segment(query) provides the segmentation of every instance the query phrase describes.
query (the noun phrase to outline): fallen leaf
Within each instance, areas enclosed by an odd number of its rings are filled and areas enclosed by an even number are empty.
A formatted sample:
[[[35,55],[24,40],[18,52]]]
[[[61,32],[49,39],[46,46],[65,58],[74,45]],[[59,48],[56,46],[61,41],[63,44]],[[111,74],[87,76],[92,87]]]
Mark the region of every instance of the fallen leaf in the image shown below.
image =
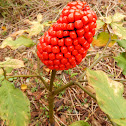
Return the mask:
[[[26,90],[27,89],[27,85],[26,84],[22,84],[21,86],[21,90]]]
[[[125,29],[122,25],[124,24],[112,23],[111,22],[111,26],[113,30],[113,31],[116,35],[120,37],[120,39],[126,39],[126,27]]]
[[[126,18],[126,16],[121,13],[117,13],[119,12],[115,13],[113,17],[112,18],[112,22],[119,22],[123,20],[124,18],[125,16]]]
[[[5,48],[3,47],[9,46],[13,49],[16,49],[20,47],[21,46],[31,47],[32,46],[35,44],[32,40],[32,39],[29,38],[25,36],[21,36],[15,40],[12,39],[12,37],[9,37],[3,41],[1,46],[0,47],[1,48]]]

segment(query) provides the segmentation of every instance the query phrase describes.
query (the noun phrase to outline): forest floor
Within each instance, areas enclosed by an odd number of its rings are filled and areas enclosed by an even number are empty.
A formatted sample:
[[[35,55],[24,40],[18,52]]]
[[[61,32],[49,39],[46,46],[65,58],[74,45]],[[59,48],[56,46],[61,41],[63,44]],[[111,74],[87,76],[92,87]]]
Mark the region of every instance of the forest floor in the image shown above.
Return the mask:
[[[33,21],[40,12],[43,16],[43,22],[47,21],[51,21],[57,19],[59,15],[60,10],[71,0],[14,0],[11,2],[8,0],[2,0],[0,3],[0,45],[4,39],[5,39],[11,34],[16,31],[24,29],[29,26],[24,22],[27,19]],[[79,120],[84,120],[88,122],[93,126],[111,126],[111,123],[104,112],[102,112],[97,103],[88,95],[77,86],[73,86],[68,88],[55,97],[55,106],[54,108],[55,112],[55,116],[56,126],[67,126],[73,122]],[[27,95],[30,101],[31,105],[31,120],[29,126],[49,126],[48,115],[48,111],[47,92],[43,86],[37,78],[17,78],[12,80],[18,89],[23,84],[27,85],[27,89],[24,91]],[[96,55],[102,53],[103,48],[95,47],[91,46],[87,54],[86,58],[84,58],[82,62],[76,67],[68,71],[58,71],[55,80],[55,87],[58,87],[70,81],[68,80],[75,80],[86,68],[92,64]],[[36,71],[37,67],[37,56],[35,52],[36,46],[29,48],[24,48],[24,47],[13,50],[9,47],[3,48],[5,49],[0,49],[0,61],[4,61],[6,57],[10,57],[18,59],[23,60],[25,64],[25,66],[35,71]],[[87,0],[87,2],[90,6],[97,14],[98,18],[102,15],[113,15],[115,12],[126,13],[126,0]],[[107,73],[110,77],[122,79],[126,79],[126,76],[122,75],[122,70],[117,66],[115,60],[110,57],[105,57],[97,64],[92,68],[95,70],[101,70]],[[116,42],[112,47],[108,47],[106,51],[106,55],[112,54],[116,57],[122,51]],[[45,77],[45,78],[49,83],[50,75],[50,70],[40,63],[40,71],[41,75]],[[29,74],[29,70],[23,69],[19,69],[13,70],[11,74]],[[95,94],[94,89],[88,85],[88,82],[83,82],[82,84],[86,89]],[[124,92],[123,94],[126,99],[126,83],[123,81],[124,87]],[[38,39],[39,39],[42,34],[47,31],[48,27],[46,27],[43,32],[40,33]],[[79,74],[74,77],[74,73]],[[35,41],[36,39],[36,35],[33,39]],[[3,122],[1,119],[0,123],[3,124]],[[97,34],[103,30],[96,32]]]

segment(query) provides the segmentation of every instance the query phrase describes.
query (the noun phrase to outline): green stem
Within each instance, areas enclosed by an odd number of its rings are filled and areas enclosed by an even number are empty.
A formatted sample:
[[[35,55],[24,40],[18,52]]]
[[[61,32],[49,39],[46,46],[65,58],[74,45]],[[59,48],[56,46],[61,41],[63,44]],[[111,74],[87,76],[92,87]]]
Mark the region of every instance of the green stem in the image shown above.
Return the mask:
[[[53,96],[57,95],[58,94],[64,90],[65,89],[73,85],[74,83],[75,82],[70,82],[60,87],[53,92]]]
[[[50,83],[49,91],[52,92],[53,84],[54,78],[55,80],[56,70],[52,70]]]
[[[54,116],[53,112],[54,104],[54,95],[52,94],[53,84],[55,78],[56,72],[56,70],[52,70],[50,83],[49,92],[50,90],[48,99],[49,107],[49,119],[51,126],[55,126]]]
[[[88,69],[92,69],[100,60],[100,59],[104,57],[105,56],[103,56],[108,46],[111,41],[111,34],[110,37],[108,41],[101,54],[93,63],[91,66],[90,65]],[[81,80],[86,74],[86,70],[84,73],[79,76],[78,80]]]
[[[96,96],[91,93],[85,89],[84,88],[81,84],[82,83],[76,82],[73,83],[80,87],[83,91],[93,98],[95,100],[96,100]]]
[[[54,104],[54,97],[50,91],[49,94],[48,100],[49,108],[49,119],[51,126],[55,126],[54,116],[53,112]]]

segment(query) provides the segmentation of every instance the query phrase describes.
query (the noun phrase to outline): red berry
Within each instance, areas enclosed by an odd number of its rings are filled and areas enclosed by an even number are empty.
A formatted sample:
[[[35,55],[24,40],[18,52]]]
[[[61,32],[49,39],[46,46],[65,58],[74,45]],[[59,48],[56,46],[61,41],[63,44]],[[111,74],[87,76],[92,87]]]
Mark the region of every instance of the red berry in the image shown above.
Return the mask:
[[[59,53],[60,51],[59,46],[55,46],[53,47],[52,48],[52,52],[55,53]]]
[[[75,49],[78,50],[81,48],[81,44],[80,46],[79,44],[75,46]]]
[[[61,30],[57,31],[57,36],[58,38],[62,38],[63,36],[63,32],[64,31]]]
[[[66,64],[67,62],[67,58],[62,58],[61,61],[62,64]]]
[[[54,53],[50,53],[49,55],[49,59],[52,60],[56,59],[55,58],[55,54]]]
[[[44,42],[44,37],[43,36],[39,39],[40,43],[42,43]]]
[[[70,37],[73,39],[77,38],[76,32],[74,31],[70,31]]]
[[[82,59],[82,55],[81,54],[77,54],[75,57],[78,62],[80,62]]]
[[[74,30],[74,24],[73,23],[69,23],[67,26],[67,29],[70,30]]]
[[[51,36],[47,36],[49,35],[45,36],[45,42],[48,44],[52,43],[51,42]]]
[[[88,39],[87,38],[88,43],[91,43],[93,41],[93,37],[92,37]]]
[[[78,51],[79,53],[83,53],[85,50],[82,46]]]
[[[53,62],[55,63],[53,64],[59,65],[60,64],[60,60],[55,59]]]
[[[68,52],[63,55],[67,58],[70,58],[71,57],[71,53],[69,52]]]
[[[64,53],[68,52],[67,51],[67,47],[66,46],[62,46],[61,48],[61,52]]]
[[[83,29],[76,30],[78,36],[83,36],[84,34],[84,29],[82,28]]]
[[[89,23],[89,28],[91,31],[94,27],[95,29],[95,24],[96,23],[93,22]]]
[[[62,30],[67,30],[67,23],[62,23]]]
[[[64,38],[58,40],[58,45],[60,46],[64,46]]]
[[[70,37],[66,37],[68,38],[65,38],[65,45],[68,46],[72,45],[72,39]]]
[[[60,70],[64,70],[65,69],[65,65],[64,64],[60,64],[59,66]]]
[[[47,52],[43,52],[42,55],[43,55],[43,59],[48,59],[49,57]]]
[[[83,22],[80,20],[79,20],[75,21],[74,25],[75,23],[75,28],[77,29],[81,29],[83,26]]]
[[[86,32],[84,35],[85,38],[88,39],[94,36],[92,34],[91,32]]]
[[[84,36],[80,36],[82,37],[78,37],[78,41],[82,46],[83,44],[86,40],[85,40]]]
[[[73,40],[73,45],[78,45],[78,39],[77,38]]]
[[[53,45],[57,45],[58,43],[58,38],[54,37],[52,38],[51,39],[51,44]]]
[[[70,52],[74,50],[74,46],[72,45],[67,47],[69,48],[68,49]]]
[[[68,16],[68,21],[70,22],[74,22],[74,13],[70,13]]]
[[[78,20],[79,20],[83,17],[82,16],[79,12],[75,12],[75,21]]]
[[[78,51],[77,50],[73,50],[72,53],[72,55],[77,55],[78,53]]]
[[[69,61],[70,63],[75,61],[75,57],[73,56],[72,55],[69,59]]]
[[[63,54],[62,53],[58,53],[57,55],[56,53],[56,59],[60,60],[61,59],[63,58]]]
[[[83,24],[86,25],[89,21],[89,20],[87,16],[83,16],[82,19]]]
[[[65,9],[67,10],[63,10],[62,13],[65,17],[66,16],[69,14],[69,10]]]
[[[89,25],[86,25],[83,27],[85,32],[89,32]]]
[[[46,48],[47,53],[48,52],[52,52],[52,45],[47,45]]]
[[[93,15],[91,14],[89,14],[87,15],[89,22],[92,22],[93,20]]]
[[[37,48],[40,53],[43,53],[42,47],[40,42],[39,44],[38,42]]]
[[[66,16],[65,15],[62,19],[63,24],[64,23],[68,23],[68,17]]]
[[[69,36],[69,31],[64,31],[63,34],[64,37]]]

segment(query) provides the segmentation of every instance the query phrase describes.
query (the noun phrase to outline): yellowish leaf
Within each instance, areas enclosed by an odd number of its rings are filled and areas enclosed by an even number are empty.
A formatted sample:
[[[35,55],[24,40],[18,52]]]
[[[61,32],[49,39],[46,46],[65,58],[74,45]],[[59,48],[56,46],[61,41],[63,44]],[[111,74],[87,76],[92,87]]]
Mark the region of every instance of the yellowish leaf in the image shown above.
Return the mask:
[[[97,25],[96,30],[100,29],[101,28],[102,28],[105,23],[101,20],[98,20],[96,21]]]
[[[28,32],[28,30],[20,30],[18,31],[13,33],[9,36],[16,37],[17,35],[21,35],[25,32]]]
[[[105,32],[101,32],[98,36],[96,40],[96,38],[93,39],[92,45],[95,46],[101,47],[106,45],[108,41],[110,36],[109,37],[109,33]],[[112,39],[118,39],[117,38],[117,36],[113,34],[111,36],[112,41],[111,39],[111,41],[109,45],[109,47],[113,46],[113,45],[116,41]]]
[[[115,13],[113,17],[112,16],[112,21],[115,22],[119,22],[123,20],[124,18],[125,16],[126,18],[126,15],[124,15],[121,13],[117,13],[119,12]]]

